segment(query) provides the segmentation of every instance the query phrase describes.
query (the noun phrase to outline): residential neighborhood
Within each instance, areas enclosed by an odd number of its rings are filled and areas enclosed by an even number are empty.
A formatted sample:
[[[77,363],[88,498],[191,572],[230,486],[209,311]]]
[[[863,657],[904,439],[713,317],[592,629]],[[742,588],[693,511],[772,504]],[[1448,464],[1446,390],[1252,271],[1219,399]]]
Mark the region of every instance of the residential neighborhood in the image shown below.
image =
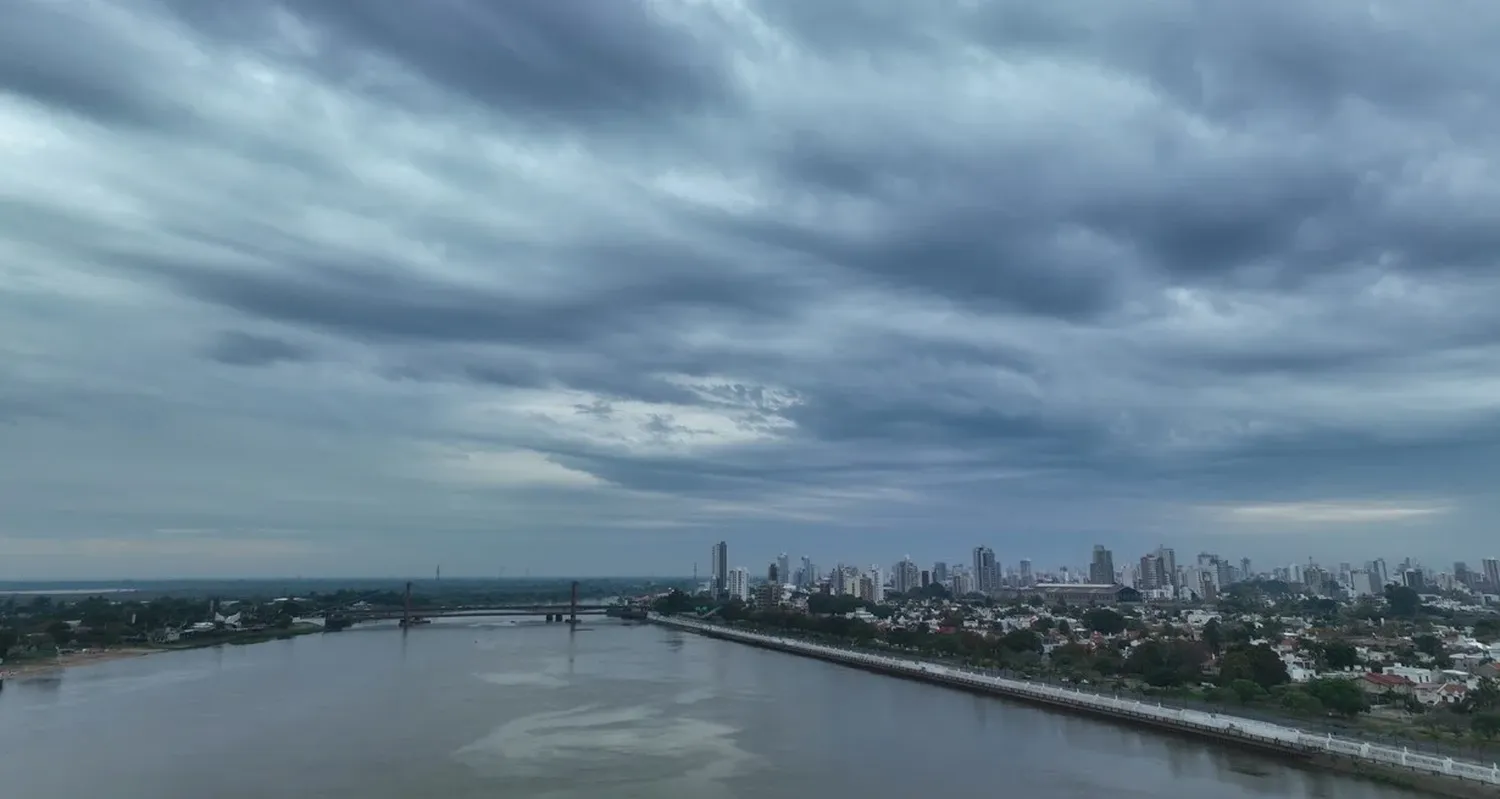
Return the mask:
[[[1230,712],[1280,716],[1312,723],[1355,726],[1370,734],[1487,747],[1500,738],[1500,618],[1494,607],[1392,585],[1380,597],[1334,598],[1312,594],[1277,580],[1235,582],[1214,601],[1144,601],[1138,592],[1119,586],[1044,584],[987,595],[955,596],[936,582],[874,601],[820,588],[756,591],[749,602],[735,596],[717,606],[705,595],[672,594],[658,599],[658,610],[689,611],[735,625],[793,633],[857,646],[985,667],[1112,692],[1129,692],[1176,702],[1215,705]]]

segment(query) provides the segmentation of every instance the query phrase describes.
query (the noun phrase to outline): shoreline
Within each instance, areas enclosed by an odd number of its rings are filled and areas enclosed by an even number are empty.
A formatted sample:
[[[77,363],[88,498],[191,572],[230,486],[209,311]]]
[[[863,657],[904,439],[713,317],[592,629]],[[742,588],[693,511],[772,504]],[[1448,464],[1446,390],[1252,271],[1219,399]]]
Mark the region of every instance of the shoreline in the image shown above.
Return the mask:
[[[64,671],[71,668],[145,656],[169,650],[139,647],[102,649],[77,652],[59,656],[58,658],[38,661],[25,661],[18,663],[0,665],[0,679],[22,679]]]
[[[1185,711],[1164,710],[1139,701],[1115,699],[962,673],[924,661],[906,661],[681,619],[653,616],[654,623],[688,632],[903,679],[913,680],[1050,708],[1150,728],[1166,734],[1193,737],[1228,746],[1257,750],[1302,768],[1337,772],[1433,795],[1470,799],[1494,797],[1500,765],[1463,763],[1430,757],[1349,741],[1306,735],[1300,731],[1251,720]],[[1379,760],[1372,759],[1373,750],[1384,750]],[[1462,772],[1479,772],[1469,778]]]
[[[69,669],[164,653],[180,652],[212,648],[216,646],[246,646],[278,640],[283,640],[324,631],[320,625],[299,625],[292,628],[241,634],[235,638],[225,638],[180,644],[170,644],[154,646],[134,646],[82,651],[60,656],[56,659],[32,660],[0,665],[0,681],[8,679],[27,679],[65,671]]]

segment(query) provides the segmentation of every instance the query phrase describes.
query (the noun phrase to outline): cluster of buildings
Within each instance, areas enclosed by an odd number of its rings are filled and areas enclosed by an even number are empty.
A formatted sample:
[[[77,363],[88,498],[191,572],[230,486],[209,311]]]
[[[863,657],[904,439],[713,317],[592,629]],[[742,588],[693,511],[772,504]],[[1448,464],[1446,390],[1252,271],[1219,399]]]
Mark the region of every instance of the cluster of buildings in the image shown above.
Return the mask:
[[[1038,569],[1028,558],[1004,568],[991,547],[975,546],[968,561],[916,563],[909,556],[887,568],[838,564],[823,573],[806,555],[795,562],[783,552],[761,571],[729,566],[728,543],[721,541],[713,546],[710,590],[716,597],[781,601],[796,591],[833,593],[879,602],[889,593],[905,595],[936,584],[954,596],[982,595],[1003,598],[1024,594],[1072,602],[1213,601],[1231,585],[1248,580],[1271,579],[1301,586],[1306,593],[1343,599],[1381,595],[1392,584],[1410,587],[1421,593],[1458,591],[1480,597],[1500,595],[1500,558],[1484,558],[1479,569],[1470,569],[1465,562],[1455,563],[1451,571],[1429,569],[1409,559],[1391,568],[1380,558],[1357,567],[1345,562],[1331,568],[1312,563],[1278,566],[1257,573],[1248,557],[1237,560],[1206,552],[1181,560],[1173,548],[1162,546],[1125,564],[1116,564],[1113,551],[1096,544],[1087,568]]]

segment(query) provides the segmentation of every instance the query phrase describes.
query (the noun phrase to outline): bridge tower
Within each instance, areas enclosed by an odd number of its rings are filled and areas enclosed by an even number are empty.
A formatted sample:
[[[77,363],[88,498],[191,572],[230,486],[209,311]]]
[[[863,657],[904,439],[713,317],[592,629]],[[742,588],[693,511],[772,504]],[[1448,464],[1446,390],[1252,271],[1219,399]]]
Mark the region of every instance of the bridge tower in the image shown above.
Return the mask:
[[[412,583],[408,580],[405,584],[403,611],[401,626],[406,628],[411,626],[411,603]]]
[[[570,616],[569,621],[570,626],[577,626],[578,596],[579,582],[575,580],[571,584]]]

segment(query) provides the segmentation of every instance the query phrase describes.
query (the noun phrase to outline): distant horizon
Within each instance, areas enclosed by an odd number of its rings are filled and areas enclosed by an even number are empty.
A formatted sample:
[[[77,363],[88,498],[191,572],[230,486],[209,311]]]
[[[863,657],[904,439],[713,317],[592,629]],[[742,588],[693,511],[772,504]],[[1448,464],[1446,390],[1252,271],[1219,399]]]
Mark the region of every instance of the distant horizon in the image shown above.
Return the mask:
[[[576,576],[537,575],[527,576],[443,576],[440,580],[430,575],[424,578],[405,576],[364,576],[360,577],[312,576],[281,577],[277,576],[242,577],[167,577],[76,579],[0,579],[0,590],[9,590],[17,586],[73,585],[104,588],[137,583],[223,583],[246,582],[268,583],[277,582],[414,582],[470,582],[548,581],[589,580],[672,581],[693,579],[691,574],[679,576],[661,575],[598,575]]]

